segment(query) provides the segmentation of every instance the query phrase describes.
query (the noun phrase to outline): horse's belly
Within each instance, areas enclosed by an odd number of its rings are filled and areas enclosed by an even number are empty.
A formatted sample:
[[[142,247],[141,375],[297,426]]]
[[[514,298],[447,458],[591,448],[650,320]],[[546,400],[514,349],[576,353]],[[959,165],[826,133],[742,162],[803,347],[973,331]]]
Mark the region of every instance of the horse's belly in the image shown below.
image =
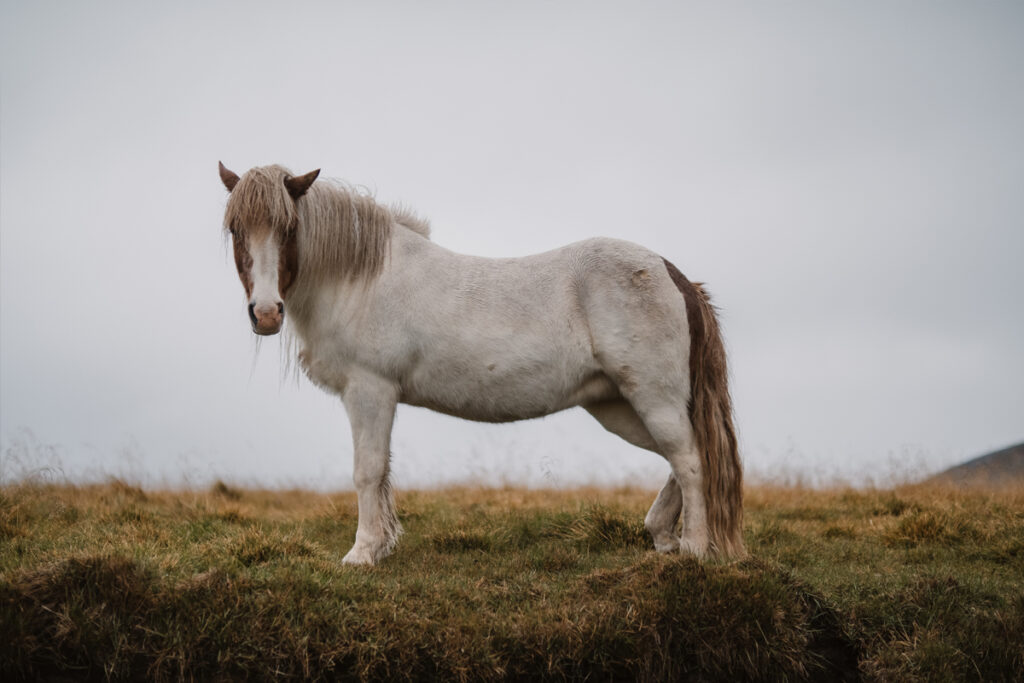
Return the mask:
[[[595,368],[580,366],[572,370],[548,364],[518,365],[498,362],[472,363],[464,359],[460,362],[419,369],[402,388],[401,401],[465,419],[489,422],[506,422],[540,417],[572,407],[618,396],[618,390],[608,377]]]

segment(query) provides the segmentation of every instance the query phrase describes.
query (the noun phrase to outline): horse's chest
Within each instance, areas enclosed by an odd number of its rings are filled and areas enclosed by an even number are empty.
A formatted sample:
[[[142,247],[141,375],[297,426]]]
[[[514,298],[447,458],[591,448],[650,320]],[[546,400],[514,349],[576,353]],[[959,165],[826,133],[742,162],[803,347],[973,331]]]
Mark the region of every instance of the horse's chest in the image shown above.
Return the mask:
[[[335,359],[321,355],[315,355],[308,349],[302,349],[298,355],[299,364],[306,376],[316,385],[326,390],[342,394],[348,382],[348,374],[345,363],[340,363]]]

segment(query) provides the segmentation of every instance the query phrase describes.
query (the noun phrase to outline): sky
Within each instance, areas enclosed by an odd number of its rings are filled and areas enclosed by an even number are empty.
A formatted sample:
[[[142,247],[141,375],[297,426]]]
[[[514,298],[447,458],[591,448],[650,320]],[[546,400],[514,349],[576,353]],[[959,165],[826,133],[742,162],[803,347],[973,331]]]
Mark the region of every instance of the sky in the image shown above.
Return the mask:
[[[340,400],[285,371],[280,340],[254,341],[243,296],[221,229],[226,193],[216,173],[218,159],[237,172],[272,162],[365,186],[382,202],[401,202],[431,220],[435,242],[459,252],[493,256],[526,255],[597,235],[630,239],[663,255],[709,289],[721,311],[742,453],[750,478],[880,484],[923,475],[1024,439],[1024,9],[1020,2],[539,3],[443,2],[0,2],[0,480],[34,477],[83,481],[115,476],[153,486],[206,486],[215,479],[256,486],[351,489],[351,437]],[[511,425],[477,425],[403,405],[393,435],[393,471],[399,488],[478,484],[657,486],[669,472],[661,458],[618,441],[580,410]]]

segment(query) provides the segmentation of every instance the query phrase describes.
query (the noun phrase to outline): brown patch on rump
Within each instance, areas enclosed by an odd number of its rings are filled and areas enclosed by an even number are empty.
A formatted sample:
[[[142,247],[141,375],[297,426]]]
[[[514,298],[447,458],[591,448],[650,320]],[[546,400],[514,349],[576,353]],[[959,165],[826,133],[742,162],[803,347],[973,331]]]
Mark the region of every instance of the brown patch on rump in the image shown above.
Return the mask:
[[[631,281],[634,287],[643,288],[650,286],[651,282],[651,276],[647,269],[639,269],[641,270],[634,271],[631,277]]]
[[[742,470],[732,418],[725,351],[713,306],[701,283],[692,283],[670,262],[663,259],[669,275],[683,296],[686,308],[691,340],[689,362],[691,389],[688,411],[702,463],[705,501],[712,552],[727,557],[741,557],[746,554],[742,537]]]

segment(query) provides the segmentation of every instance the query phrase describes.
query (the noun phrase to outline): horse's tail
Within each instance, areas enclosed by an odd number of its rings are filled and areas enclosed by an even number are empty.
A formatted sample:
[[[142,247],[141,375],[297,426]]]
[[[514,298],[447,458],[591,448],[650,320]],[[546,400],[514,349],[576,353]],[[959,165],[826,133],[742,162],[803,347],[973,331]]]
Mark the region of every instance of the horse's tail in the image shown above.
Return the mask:
[[[742,557],[746,555],[742,534],[743,509],[742,470],[732,416],[732,406],[729,392],[725,350],[714,308],[701,283],[691,283],[671,262],[664,260],[671,278],[684,297],[690,332],[689,362],[691,395],[688,404],[688,412],[702,464],[704,497],[709,535],[709,552],[722,558]]]

